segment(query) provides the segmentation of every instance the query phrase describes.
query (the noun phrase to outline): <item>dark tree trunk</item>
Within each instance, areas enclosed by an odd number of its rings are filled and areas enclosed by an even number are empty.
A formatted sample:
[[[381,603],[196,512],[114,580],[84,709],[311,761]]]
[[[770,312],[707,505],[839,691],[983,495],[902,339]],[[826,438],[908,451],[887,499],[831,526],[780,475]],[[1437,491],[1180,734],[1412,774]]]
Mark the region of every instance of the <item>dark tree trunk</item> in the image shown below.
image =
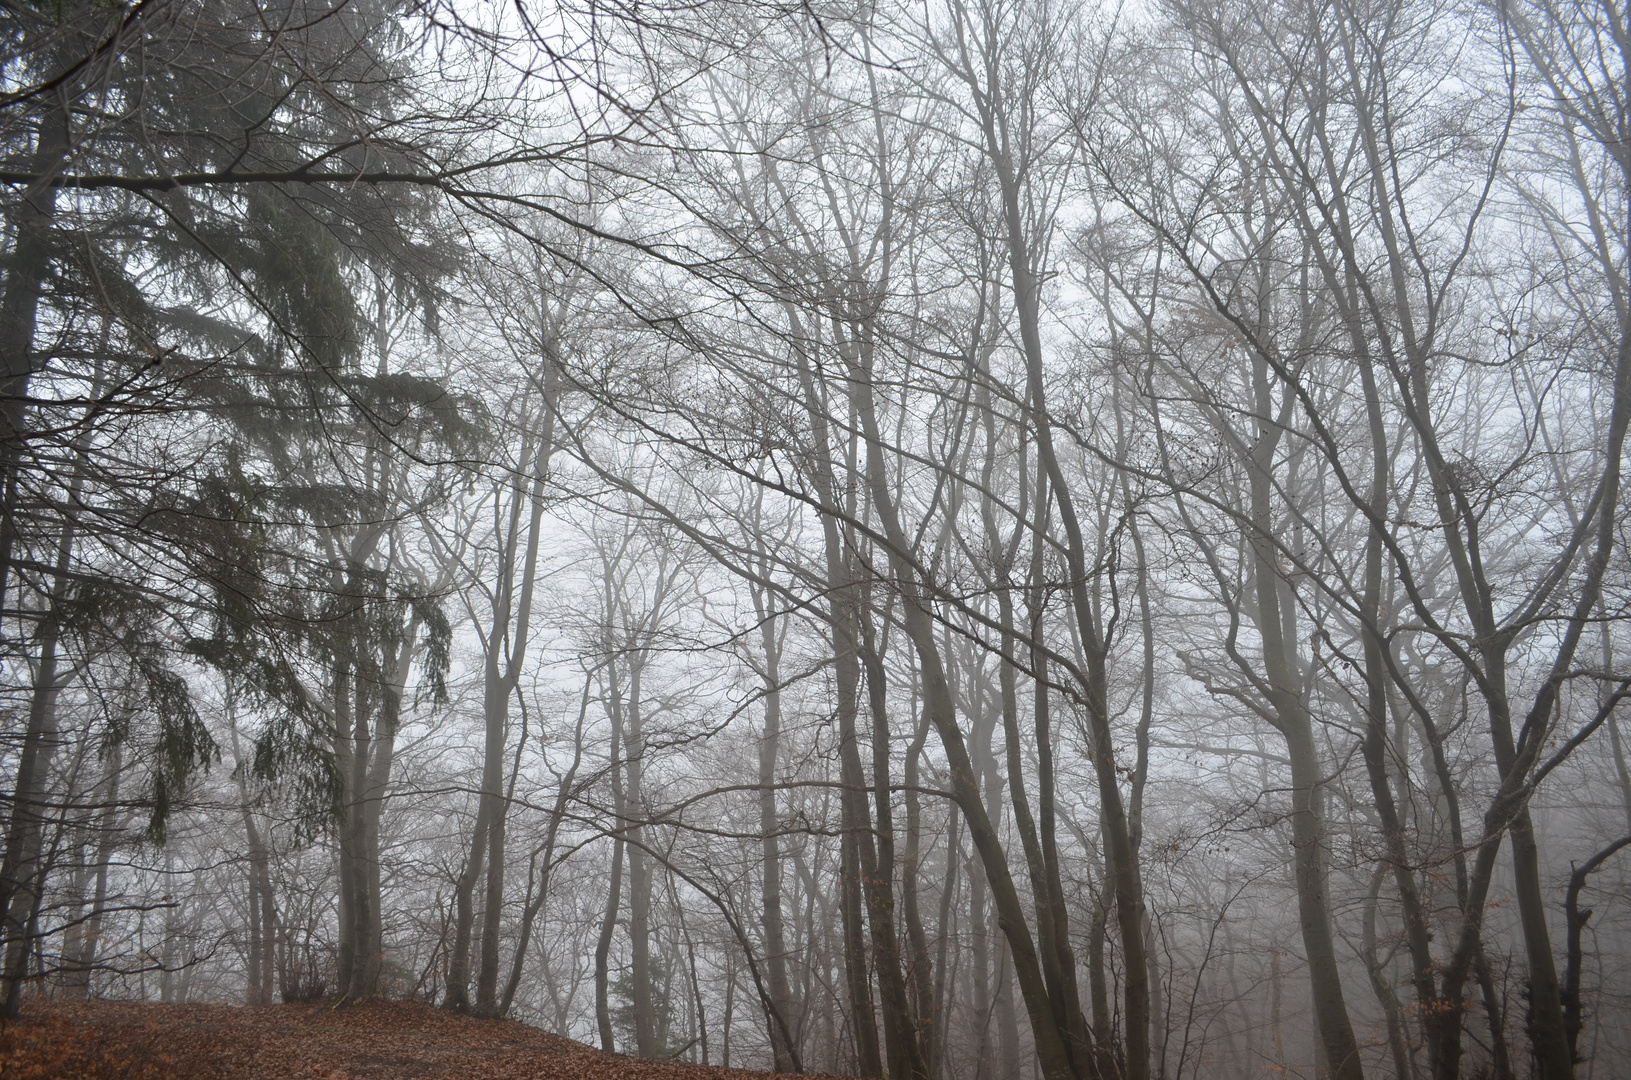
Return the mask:
[[[622,881],[625,856],[624,828],[627,812],[622,774],[623,734],[623,711],[615,658],[607,663],[606,672],[611,727],[608,774],[612,790],[617,831],[614,835],[607,902],[596,946],[594,971],[597,1026],[602,1050],[608,1053],[615,1052],[615,1036],[611,1021],[609,998],[610,982],[609,957],[622,900]]]
[[[787,952],[782,905],[780,827],[775,788],[781,732],[781,696],[780,645],[775,624],[767,610],[760,610],[761,641],[764,658],[764,725],[759,747],[758,773],[759,791],[759,822],[762,839],[761,906],[766,956],[765,966],[771,1009],[775,1014],[768,1023],[774,1071],[792,1073],[798,1055],[784,1031],[790,1026],[791,999],[787,973]]]
[[[659,1049],[651,957],[653,876],[650,859],[642,844],[644,832],[640,824],[645,815],[644,768],[645,741],[642,693],[643,658],[635,653],[630,658],[626,768],[627,786],[625,797],[629,887],[630,974],[637,1054],[643,1057],[655,1057]]]
[[[16,1017],[35,942],[35,923],[47,868],[42,856],[44,832],[51,810],[46,784],[59,741],[58,698],[68,676],[59,671],[60,611],[68,589],[67,567],[75,536],[71,525],[63,529],[57,552],[50,610],[41,625],[39,650],[24,737],[14,776],[11,813],[0,870],[0,978],[0,1020]]]
[[[11,255],[5,267],[4,290],[0,295],[0,499],[0,606],[11,585],[11,570],[17,531],[18,476],[23,467],[27,435],[26,400],[36,361],[33,352],[41,293],[50,265],[51,231],[58,200],[58,187],[43,184],[27,191],[17,212]],[[58,173],[68,158],[70,137],[70,105],[66,86],[46,94],[52,105],[41,119],[30,171],[46,178]]]

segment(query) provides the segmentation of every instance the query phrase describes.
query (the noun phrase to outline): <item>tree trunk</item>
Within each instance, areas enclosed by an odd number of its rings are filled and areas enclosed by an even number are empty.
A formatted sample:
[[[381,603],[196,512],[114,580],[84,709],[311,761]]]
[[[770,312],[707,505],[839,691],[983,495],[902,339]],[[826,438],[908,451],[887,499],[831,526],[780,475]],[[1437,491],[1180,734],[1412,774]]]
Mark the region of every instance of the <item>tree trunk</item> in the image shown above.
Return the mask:
[[[1403,1020],[1403,1010],[1383,967],[1378,951],[1377,933],[1378,895],[1386,868],[1384,863],[1372,875],[1370,887],[1365,900],[1362,951],[1373,991],[1383,1011],[1396,1080],[1413,1080],[1415,1073]]]
[[[359,807],[360,824],[361,886],[366,905],[365,918],[360,919],[356,976],[349,998],[360,1001],[380,995],[383,969],[383,903],[381,873],[381,826],[408,675],[417,651],[416,639],[422,622],[417,614],[410,617],[406,631],[381,680],[378,717]]]
[[[247,773],[248,765],[242,753],[234,708],[229,696],[226,709],[230,744],[235,765],[234,774],[238,790],[240,813],[244,825],[249,863],[248,877],[251,932],[246,999],[250,1006],[272,1005],[277,964],[276,949],[276,919],[270,875],[270,851],[264,835],[255,820]]]
[[[923,832],[921,785],[921,756],[929,734],[929,725],[921,722],[907,749],[904,774],[907,823],[907,846],[902,873],[902,897],[908,947],[908,984],[923,1068],[929,1076],[939,1075],[934,1068],[935,1047],[938,1043],[939,1001],[934,989],[939,970],[930,953],[921,911],[920,884],[924,870],[921,848]],[[886,794],[889,782],[887,743],[884,750],[875,749],[875,786],[880,793]],[[888,814],[880,810],[880,822],[888,823]],[[893,825],[879,825],[883,829]]]
[[[1593,912],[1590,908],[1582,910],[1579,904],[1580,893],[1584,889],[1589,875],[1620,850],[1631,845],[1631,835],[1627,835],[1600,849],[1585,862],[1572,870],[1565,897],[1566,935],[1566,961],[1562,995],[1569,1052],[1572,1060],[1577,1060],[1579,1035],[1584,1026],[1585,1011],[1580,996],[1581,971],[1583,963],[1582,935],[1586,924]]]
[[[941,895],[936,929],[938,938],[934,966],[933,1010],[926,1015],[933,1023],[926,1026],[932,1039],[932,1052],[928,1061],[929,1075],[938,1077],[947,1075],[947,1052],[954,1014],[955,978],[948,978],[950,944],[957,933],[955,903],[959,890],[959,872],[962,856],[959,826],[955,805],[948,805],[944,843],[946,850],[945,867],[941,885]]]
[[[843,512],[831,463],[834,453],[828,418],[814,378],[813,366],[801,342],[809,341],[794,310],[787,310],[793,327],[794,351],[805,407],[815,440],[814,479],[823,507],[822,522],[828,597],[826,616],[832,641],[837,719],[840,732],[841,776],[845,789],[840,794],[841,841],[840,900],[845,976],[851,1010],[851,1028],[859,1073],[870,1078],[884,1075],[878,1039],[866,963],[858,834],[868,819],[863,807],[858,814],[856,806],[860,788],[858,753],[853,753],[853,737],[859,706],[860,667],[858,619],[848,552],[840,535],[839,522]]]
[[[75,928],[75,941],[72,948],[64,946],[65,958],[69,965],[68,990],[72,997],[89,998],[99,949],[102,924],[105,912],[110,863],[119,830],[118,800],[123,768],[123,742],[115,741],[109,751],[103,780],[100,786],[102,805],[95,824],[95,843],[92,867],[92,894],[89,911],[85,913],[83,922]]]
[[[659,1050],[653,992],[651,954],[651,911],[653,884],[650,860],[642,845],[643,830],[639,822],[645,817],[644,766],[645,744],[642,692],[643,657],[637,652],[629,657],[628,723],[626,765],[627,787],[625,796],[629,886],[629,929],[631,962],[630,974],[637,1054],[642,1057],[655,1057]]]
[[[903,967],[894,909],[894,833],[889,793],[888,724],[886,684],[882,660],[873,647],[873,640],[864,606],[857,607],[863,634],[858,641],[873,719],[873,785],[875,819],[869,819],[865,794],[867,787],[859,755],[858,734],[853,724],[839,735],[845,794],[855,799],[855,818],[868,825],[855,833],[873,943],[873,967],[878,981],[884,1025],[886,1059],[892,1080],[910,1080],[927,1074]]]
[[[773,1068],[777,1072],[793,1072],[797,1053],[784,1033],[791,1015],[782,903],[780,827],[775,788],[781,729],[780,641],[762,589],[753,591],[760,623],[764,668],[764,724],[759,746],[758,772],[759,794],[759,822],[762,839],[761,899],[767,985],[771,1008],[776,1015],[769,1020],[767,1035],[771,1044]],[[768,571],[768,560],[761,558],[761,570]]]
[[[858,1075],[865,1077],[883,1077],[885,1072],[878,1039],[867,961],[860,861],[853,814],[845,810],[841,798],[841,818],[845,824],[841,841],[840,900],[843,928],[844,960]]]
[[[616,1052],[615,1037],[611,1021],[609,998],[609,955],[620,907],[625,845],[622,836],[618,835],[613,842],[609,892],[594,955],[596,1015],[601,1049],[608,1053]]]
[[[508,732],[508,687],[489,685],[486,696],[485,753],[482,799],[489,803],[483,917],[474,1012],[482,1017],[497,1016],[497,986],[499,962],[499,947],[503,926],[503,907],[505,867],[505,847],[508,806],[502,787],[503,762]]]
[[[501,1016],[508,1016],[521,981],[526,954],[531,940],[535,920],[548,898],[552,875],[552,865],[560,826],[564,818],[582,760],[584,745],[583,731],[588,707],[591,682],[586,682],[574,739],[574,755],[572,763],[561,778],[543,842],[534,854],[542,862],[535,894],[530,897],[523,911],[516,949],[498,1011]]]
[[[50,262],[50,233],[58,201],[58,187],[39,184],[26,192],[15,218],[15,233],[0,295],[0,499],[0,606],[10,589],[19,491],[17,476],[22,464],[26,432],[26,401],[35,363],[33,345],[37,327],[39,303]],[[70,105],[66,85],[47,94],[54,99],[40,126],[30,171],[47,178],[59,172],[68,159],[70,139]]]
[[[543,372],[541,415],[537,432],[528,431],[519,451],[520,478],[506,485],[510,491],[509,513],[500,543],[498,577],[494,586],[491,624],[487,627],[483,673],[484,755],[481,800],[486,809],[486,830],[479,838],[488,848],[481,857],[472,851],[472,865],[484,858],[486,869],[484,916],[480,938],[475,1013],[488,1017],[500,1016],[498,999],[507,827],[510,799],[503,789],[503,761],[507,743],[510,703],[517,686],[528,647],[537,575],[546,482],[554,450],[561,375],[556,353],[558,328],[546,310],[542,318]]]
[[[616,666],[617,658],[612,656],[606,663],[608,709],[611,725],[608,775],[612,788],[614,811],[617,831],[614,836],[608,897],[595,952],[595,984],[597,1025],[603,1051],[610,1053],[615,1052],[615,1038],[610,1015],[609,993],[610,987],[609,956],[622,900],[622,882],[625,857],[625,830],[628,814],[621,757],[624,753],[622,693]]]
[[[1325,853],[1326,841],[1320,803],[1324,774],[1297,670],[1294,629],[1295,612],[1283,596],[1271,510],[1273,457],[1283,430],[1275,417],[1268,382],[1267,362],[1259,357],[1253,360],[1253,386],[1256,399],[1257,443],[1252,451],[1248,478],[1251,552],[1257,629],[1262,639],[1262,660],[1274,722],[1286,744],[1290,763],[1294,870],[1297,891],[1299,926],[1309,971],[1314,1015],[1324,1049],[1323,1061],[1334,1080],[1363,1080],[1362,1062],[1345,1001],[1334,945]]]
[[[488,844],[487,840],[489,805],[484,796],[479,802],[473,829],[470,851],[466,864],[455,884],[455,918],[454,941],[449,960],[446,989],[443,1007],[459,1012],[469,1011],[470,949],[474,924],[474,892],[481,877]]]
[[[361,982],[361,960],[369,903],[366,887],[363,810],[362,805],[370,748],[369,720],[370,702],[364,680],[354,673],[349,658],[342,658],[336,666],[334,689],[336,766],[342,777],[344,817],[340,827],[339,848],[340,917],[338,994],[346,1000]]]
[[[1412,981],[1420,1014],[1431,1016],[1440,1009],[1433,978],[1437,967],[1431,949],[1431,919],[1422,901],[1391,781],[1387,687],[1389,678],[1383,592],[1383,527],[1388,511],[1389,452],[1381,401],[1371,356],[1363,335],[1356,327],[1350,329],[1350,341],[1358,356],[1371,445],[1370,525],[1364,552],[1364,587],[1361,630],[1366,685],[1365,732],[1361,748],[1386,851],[1398,893],[1411,963]],[[1430,1071],[1435,1072],[1444,1053],[1442,1028],[1425,1027]],[[1389,999],[1394,996],[1384,976],[1372,964],[1371,980],[1380,997],[1384,985]],[[1395,1026],[1402,1026],[1395,997],[1388,1018],[1390,1042],[1396,1039]]]
[[[58,546],[50,610],[41,626],[39,651],[26,727],[14,777],[11,814],[0,872],[0,934],[3,992],[0,998],[0,1019],[16,1018],[34,944],[35,921],[43,891],[46,866],[40,857],[50,808],[47,796],[47,780],[59,740],[57,702],[67,677],[59,672],[60,606],[65,602],[68,583],[66,571],[75,535],[71,525],[64,528]]]

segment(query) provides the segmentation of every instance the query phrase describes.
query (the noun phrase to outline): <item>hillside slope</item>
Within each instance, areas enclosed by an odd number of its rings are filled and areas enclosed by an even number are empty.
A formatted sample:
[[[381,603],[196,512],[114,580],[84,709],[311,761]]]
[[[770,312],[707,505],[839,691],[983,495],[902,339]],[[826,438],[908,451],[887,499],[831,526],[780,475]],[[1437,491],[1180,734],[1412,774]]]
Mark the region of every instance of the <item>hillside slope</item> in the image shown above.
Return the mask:
[[[376,1080],[762,1080],[771,1074],[632,1058],[609,1054],[514,1022],[473,1020],[420,1004],[376,1003],[337,1010],[324,1005],[286,1005],[263,1008],[94,1002],[32,1004],[19,1022],[0,1030],[0,1076],[8,1080]]]

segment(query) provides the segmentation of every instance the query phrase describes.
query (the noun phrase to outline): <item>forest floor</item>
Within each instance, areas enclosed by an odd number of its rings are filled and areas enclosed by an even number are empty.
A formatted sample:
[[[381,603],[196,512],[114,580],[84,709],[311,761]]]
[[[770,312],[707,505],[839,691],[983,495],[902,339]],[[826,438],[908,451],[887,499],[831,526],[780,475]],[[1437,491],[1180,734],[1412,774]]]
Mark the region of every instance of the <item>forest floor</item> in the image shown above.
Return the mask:
[[[337,1010],[325,1005],[282,1005],[262,1008],[101,1002],[80,1003],[32,1002],[19,1021],[0,1028],[0,1077],[4,1080],[460,1080],[763,1080],[771,1074],[617,1056],[510,1021],[484,1021],[454,1015],[424,1004],[372,1003]]]

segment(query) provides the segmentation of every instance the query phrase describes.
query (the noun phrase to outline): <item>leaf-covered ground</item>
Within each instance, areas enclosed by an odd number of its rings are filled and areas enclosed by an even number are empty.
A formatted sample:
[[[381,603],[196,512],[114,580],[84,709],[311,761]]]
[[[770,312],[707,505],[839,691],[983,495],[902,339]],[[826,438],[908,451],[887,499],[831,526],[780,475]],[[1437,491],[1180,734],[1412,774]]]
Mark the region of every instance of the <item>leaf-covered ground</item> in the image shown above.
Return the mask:
[[[421,1004],[375,1003],[340,1009],[319,1005],[286,1005],[260,1008],[96,1002],[79,1004],[39,1003],[25,1009],[22,1020],[0,1029],[0,1078],[7,1080],[195,1080],[518,1080],[761,1080],[770,1074],[614,1056],[513,1022],[473,1020]]]

